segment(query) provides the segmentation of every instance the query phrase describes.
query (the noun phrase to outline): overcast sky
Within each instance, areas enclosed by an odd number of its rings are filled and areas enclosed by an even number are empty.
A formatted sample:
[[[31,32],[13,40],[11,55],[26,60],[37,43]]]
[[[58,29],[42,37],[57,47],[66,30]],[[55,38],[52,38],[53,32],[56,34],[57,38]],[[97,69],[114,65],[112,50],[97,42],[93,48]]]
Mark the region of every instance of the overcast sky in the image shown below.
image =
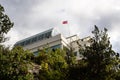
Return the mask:
[[[0,4],[5,7],[5,12],[10,18],[14,23],[14,27],[11,30],[7,36],[11,37],[10,38],[10,40],[8,42],[9,45],[13,45],[16,41],[23,39],[32,35],[36,34],[53,27],[57,28],[57,30],[63,34],[63,35],[68,36],[68,32],[70,27],[70,35],[77,34],[81,37],[80,38],[88,37],[87,36],[91,35],[91,31],[94,29],[94,25],[96,25],[101,29],[103,29],[105,26],[108,30],[109,36],[111,37],[110,39],[113,46],[114,50],[118,52],[120,51],[119,46],[120,48],[120,34],[119,36],[120,28],[119,30],[120,24],[120,0],[0,0]],[[62,21],[67,20],[69,24],[69,26],[64,25],[63,26]]]

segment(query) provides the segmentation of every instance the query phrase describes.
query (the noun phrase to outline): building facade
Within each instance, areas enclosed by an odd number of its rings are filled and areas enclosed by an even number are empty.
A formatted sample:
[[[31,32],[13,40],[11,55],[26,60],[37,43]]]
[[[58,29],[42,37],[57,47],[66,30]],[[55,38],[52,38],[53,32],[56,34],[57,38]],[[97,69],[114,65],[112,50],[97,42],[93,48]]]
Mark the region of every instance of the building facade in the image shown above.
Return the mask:
[[[46,47],[48,47],[52,49],[60,48],[63,49],[64,47],[68,49],[72,48],[76,56],[79,58],[79,56],[80,56],[78,52],[79,52],[79,47],[81,47],[79,46],[84,47],[84,45],[88,45],[89,47],[90,43],[89,40],[92,38],[88,37],[81,39],[76,35],[71,36],[66,38],[62,35],[60,33],[56,33],[55,29],[52,28],[52,29],[47,30],[38,34],[32,36],[19,41],[15,43],[15,46],[23,46],[24,49],[27,49],[34,53],[36,56],[38,52],[38,49],[42,49]]]

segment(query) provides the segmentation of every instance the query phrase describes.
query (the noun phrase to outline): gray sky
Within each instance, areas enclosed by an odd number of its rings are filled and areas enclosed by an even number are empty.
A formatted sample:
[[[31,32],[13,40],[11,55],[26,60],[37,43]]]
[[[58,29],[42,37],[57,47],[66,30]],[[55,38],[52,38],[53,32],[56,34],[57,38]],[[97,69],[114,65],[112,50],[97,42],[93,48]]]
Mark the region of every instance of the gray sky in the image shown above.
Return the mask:
[[[120,22],[120,0],[0,0],[0,4],[5,7],[5,12],[10,18],[14,23],[14,27],[11,30],[7,36],[11,37],[10,38],[10,39],[7,43],[8,45],[12,45],[17,41],[25,38],[43,31],[53,27],[57,28],[63,35],[68,36],[68,30],[69,32],[68,26],[62,24],[62,21],[67,20],[68,20],[71,33],[71,35],[74,34],[78,34],[80,37],[81,38],[91,35],[91,31],[94,29],[94,25],[96,25],[101,29],[103,29],[105,27],[108,29],[111,42],[115,51],[120,51],[119,49],[120,45],[120,34],[119,36],[120,28],[119,30]]]

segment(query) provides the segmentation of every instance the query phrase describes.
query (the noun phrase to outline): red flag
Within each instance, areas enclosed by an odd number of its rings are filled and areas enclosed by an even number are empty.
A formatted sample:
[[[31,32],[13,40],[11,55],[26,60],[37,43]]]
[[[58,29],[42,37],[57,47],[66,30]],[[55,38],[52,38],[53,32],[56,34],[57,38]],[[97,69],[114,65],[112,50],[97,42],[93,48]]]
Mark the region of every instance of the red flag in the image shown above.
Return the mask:
[[[68,24],[68,21],[63,21],[62,24]]]

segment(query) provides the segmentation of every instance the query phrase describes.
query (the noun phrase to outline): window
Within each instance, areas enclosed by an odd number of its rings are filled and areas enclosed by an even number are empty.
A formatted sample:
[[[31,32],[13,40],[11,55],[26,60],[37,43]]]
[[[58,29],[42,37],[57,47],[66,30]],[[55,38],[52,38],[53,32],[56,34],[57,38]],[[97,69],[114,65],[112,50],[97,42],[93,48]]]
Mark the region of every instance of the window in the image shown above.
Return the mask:
[[[51,32],[47,32],[49,33],[46,33],[46,38],[52,37],[51,36]]]
[[[30,40],[26,40],[28,41],[25,41],[25,45],[26,45],[30,44]]]
[[[45,38],[49,38],[49,34],[47,32],[45,35]]]
[[[33,52],[35,56],[38,56],[39,52],[40,51],[37,51]]]
[[[25,42],[21,42],[20,45],[23,46],[25,45]]]
[[[38,40],[43,40],[44,36],[43,34],[38,36]]]
[[[33,37],[35,38],[32,38],[32,43],[37,41],[37,37]]]
[[[38,40],[41,40],[42,38],[40,34],[38,37]]]
[[[51,49],[56,49],[61,47],[61,45],[59,43],[58,45],[52,46]]]

